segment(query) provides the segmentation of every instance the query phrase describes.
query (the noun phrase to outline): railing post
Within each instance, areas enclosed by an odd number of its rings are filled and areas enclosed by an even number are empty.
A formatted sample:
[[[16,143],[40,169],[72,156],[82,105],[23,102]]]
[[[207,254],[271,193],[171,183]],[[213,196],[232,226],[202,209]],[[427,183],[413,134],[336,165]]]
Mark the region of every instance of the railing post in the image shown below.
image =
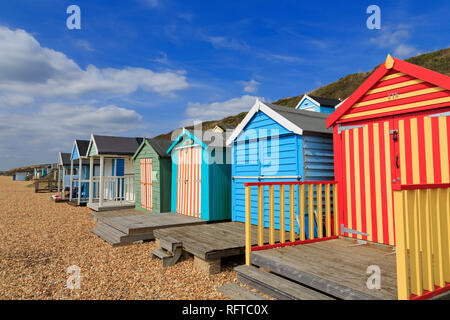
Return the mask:
[[[309,183],[308,188],[308,212],[309,232],[309,239],[314,239],[314,185]]]
[[[94,169],[94,158],[92,157],[90,157],[89,178],[89,198],[88,202],[91,204],[93,201],[93,191],[94,187],[93,183]]]
[[[258,246],[263,246],[264,244],[264,229],[263,231],[264,225],[264,190],[262,185],[258,186]]]
[[[251,243],[251,187],[246,185],[245,190],[245,216],[246,214],[245,223],[245,231],[246,247],[245,251],[246,257],[246,265],[250,265]]]
[[[269,244],[273,245],[275,242],[275,226],[274,219],[275,221],[274,208],[274,186],[270,184],[269,189]]]
[[[333,208],[334,232],[334,236],[338,236],[340,235],[339,228],[339,207],[338,198],[339,200],[338,191],[338,184],[334,184],[333,187]]]
[[[330,196],[331,198],[330,189],[330,184],[326,184],[325,187],[325,209],[326,229],[326,237],[331,237],[332,232],[331,231],[331,201]]]
[[[395,220],[396,242],[396,255],[397,277],[397,282],[398,300],[409,300],[409,285],[408,262],[406,243],[405,224],[405,216],[404,191],[394,191],[394,210]]]
[[[302,241],[306,240],[305,239],[305,186],[306,185],[303,184],[299,185],[299,239]]]
[[[289,209],[290,219],[290,240],[291,242],[295,242],[295,190],[294,185],[289,185],[289,203],[290,211]]]
[[[280,199],[280,210],[279,208],[280,214],[280,241],[281,243],[285,243],[285,187],[284,185],[280,185],[279,189]]]

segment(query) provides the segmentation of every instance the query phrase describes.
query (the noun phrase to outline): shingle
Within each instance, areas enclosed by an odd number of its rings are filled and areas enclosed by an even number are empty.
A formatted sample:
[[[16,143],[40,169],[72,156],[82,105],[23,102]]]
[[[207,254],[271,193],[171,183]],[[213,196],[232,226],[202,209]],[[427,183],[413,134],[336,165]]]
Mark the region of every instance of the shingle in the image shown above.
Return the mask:
[[[326,120],[329,114],[323,113],[304,110],[300,110],[292,108],[281,106],[265,102],[261,102],[291,122],[296,125],[304,131],[311,132],[332,134],[332,128],[326,129]]]
[[[333,108],[341,102],[341,100],[330,98],[324,98],[310,95],[310,97],[320,103],[321,106],[328,107],[333,107]]]
[[[107,136],[93,135],[97,148],[97,154],[118,155],[134,155],[144,138],[136,137],[125,137],[111,136]]]
[[[173,142],[169,140],[157,139],[146,139],[148,143],[152,146],[156,153],[162,158],[170,157],[169,153],[168,155],[167,153],[168,148],[169,149]]]

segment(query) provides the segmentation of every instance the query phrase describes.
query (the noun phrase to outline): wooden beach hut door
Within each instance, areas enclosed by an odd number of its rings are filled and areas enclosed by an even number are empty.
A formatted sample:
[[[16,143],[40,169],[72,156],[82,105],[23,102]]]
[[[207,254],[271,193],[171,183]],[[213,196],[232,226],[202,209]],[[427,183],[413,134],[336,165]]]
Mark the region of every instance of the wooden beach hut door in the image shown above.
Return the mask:
[[[189,216],[201,218],[201,157],[202,151],[201,147],[194,146],[196,147],[181,147],[178,149],[177,160],[178,161],[177,168],[177,213]]]
[[[152,159],[141,159],[140,162],[141,198],[141,208],[148,210],[152,210]]]
[[[346,125],[341,127],[342,163],[343,198],[341,224],[345,229],[341,230],[345,236],[368,241],[391,245],[395,245],[394,228],[393,195],[392,184],[396,183],[398,158],[395,150],[398,140],[398,136],[394,134],[394,119],[385,119],[387,120],[366,122],[361,125]]]

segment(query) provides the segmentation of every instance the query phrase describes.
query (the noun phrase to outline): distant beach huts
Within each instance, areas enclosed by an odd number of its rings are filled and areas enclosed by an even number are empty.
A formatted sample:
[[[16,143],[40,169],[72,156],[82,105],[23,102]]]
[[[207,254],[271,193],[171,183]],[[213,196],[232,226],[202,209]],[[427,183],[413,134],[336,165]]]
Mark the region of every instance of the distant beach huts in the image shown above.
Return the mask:
[[[69,200],[72,204],[81,205],[86,205],[88,200],[89,190],[89,164],[86,160],[87,149],[89,144],[89,140],[78,140],[77,138],[74,142],[70,159],[71,163],[71,170],[72,174],[69,178],[69,189],[70,191],[69,196]]]
[[[226,144],[232,146],[233,163],[232,168],[232,221],[245,222],[245,182],[306,181],[329,181],[334,179],[332,130],[326,128],[325,121],[328,114],[285,107],[264,102],[258,100],[247,115],[228,139]],[[268,226],[269,205],[268,200],[268,188],[264,188],[264,214],[265,226]],[[278,203],[275,203],[275,221],[279,221],[279,214]],[[253,209],[252,223],[257,224],[257,212]],[[252,207],[257,208],[257,197],[252,197]],[[286,216],[286,226],[289,231],[289,218]]]
[[[227,220],[231,218],[231,166],[227,158],[229,155],[229,151],[225,146],[225,133],[210,130],[203,133],[203,136],[197,135],[184,128],[177,138],[170,147],[167,152],[171,155],[172,163],[172,179],[171,186],[172,190],[171,205],[171,211],[188,216],[197,217],[209,221]]]
[[[133,157],[134,165],[135,201],[135,208],[151,213],[171,212],[171,181],[172,167],[171,158],[167,151],[172,143],[170,140],[144,139]]]

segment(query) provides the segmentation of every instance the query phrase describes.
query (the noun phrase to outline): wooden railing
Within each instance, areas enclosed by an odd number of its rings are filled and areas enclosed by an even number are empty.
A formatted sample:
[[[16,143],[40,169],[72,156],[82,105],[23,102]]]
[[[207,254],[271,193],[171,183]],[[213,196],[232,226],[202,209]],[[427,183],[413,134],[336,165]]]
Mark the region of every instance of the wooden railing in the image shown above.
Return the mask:
[[[396,243],[397,277],[398,300],[427,299],[450,289],[450,184],[440,184],[438,185],[408,185],[394,186],[394,200]]]
[[[124,176],[108,176],[102,177],[103,185],[103,195],[102,200],[109,201],[114,201],[118,202],[125,201],[135,201],[134,184],[134,175],[126,175]],[[100,198],[100,176],[96,176],[92,178],[93,189],[92,192],[94,202],[98,202]]]
[[[293,182],[263,182],[245,183],[245,208],[246,264],[250,266],[250,252],[254,251],[299,244],[301,244],[332,239],[338,237],[339,233],[338,220],[338,206],[337,195],[338,184],[334,181],[324,181],[306,182],[297,181]],[[252,196],[251,187],[257,187],[258,192],[257,199],[257,246],[252,246]],[[268,234],[268,242],[264,238],[264,186],[268,186],[269,201]],[[278,241],[276,241],[275,222],[275,193],[277,187],[279,203],[278,210]],[[289,232],[287,235],[286,214],[286,208],[288,204],[288,222]],[[299,228],[298,237],[296,233],[296,217]],[[288,203],[286,203],[286,192],[288,192]],[[314,212],[311,216],[308,212]],[[304,222],[307,216],[308,221]]]

